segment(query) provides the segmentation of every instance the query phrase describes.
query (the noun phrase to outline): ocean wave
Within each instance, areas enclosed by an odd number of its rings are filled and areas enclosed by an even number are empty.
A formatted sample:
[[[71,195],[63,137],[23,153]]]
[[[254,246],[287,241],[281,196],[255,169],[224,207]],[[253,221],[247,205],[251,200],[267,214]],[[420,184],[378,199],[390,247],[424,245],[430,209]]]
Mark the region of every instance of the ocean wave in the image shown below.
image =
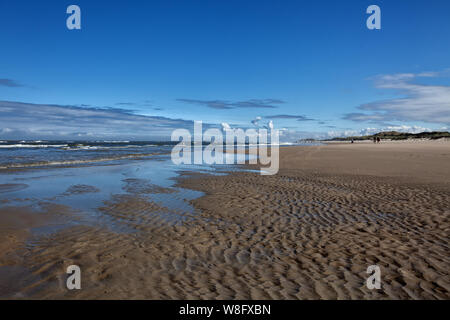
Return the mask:
[[[84,144],[40,144],[32,142],[27,143],[5,144],[8,141],[0,141],[0,148],[6,149],[11,148],[11,149],[26,148],[60,148],[66,150],[98,150],[121,149],[139,148],[150,147],[159,147],[155,144],[150,144],[140,145],[142,144],[116,145],[108,146]]]
[[[81,145],[69,146],[62,148],[65,150],[70,150],[74,151],[79,150],[109,150],[126,149],[135,148],[154,147],[158,147],[158,145],[154,145],[151,144],[147,145],[135,145],[115,146],[101,146]]]
[[[62,149],[71,151],[84,150],[97,150],[100,148],[95,146],[90,146],[78,145],[80,146],[76,145],[78,146],[67,146]]]
[[[22,144],[9,144],[0,145],[0,148],[60,148],[69,146],[67,144],[57,145],[38,144],[24,144],[20,143]]]
[[[99,143],[130,143],[130,141],[126,140],[122,141],[116,140],[118,141],[114,140],[113,141],[105,140],[103,141],[99,140],[94,142]]]
[[[146,154],[132,154],[117,156],[98,158],[93,159],[71,160],[49,161],[43,161],[27,163],[17,163],[2,165],[0,165],[0,169],[14,169],[21,168],[38,167],[55,166],[59,166],[83,164],[103,162],[110,161],[141,158],[153,156],[162,154],[160,153],[148,153]]]

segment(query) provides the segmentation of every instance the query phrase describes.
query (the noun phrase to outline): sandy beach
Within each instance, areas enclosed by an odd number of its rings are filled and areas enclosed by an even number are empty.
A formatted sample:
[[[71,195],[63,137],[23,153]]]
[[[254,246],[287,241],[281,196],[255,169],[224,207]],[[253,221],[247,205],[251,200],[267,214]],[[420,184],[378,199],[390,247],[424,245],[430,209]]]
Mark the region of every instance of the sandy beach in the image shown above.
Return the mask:
[[[450,223],[450,142],[443,140],[370,143],[339,143],[317,146],[300,146],[280,148],[280,172],[273,176],[262,176],[255,172],[233,172],[226,175],[215,175],[204,172],[183,172],[177,183],[181,188],[204,192],[202,197],[187,201],[196,211],[175,213],[183,217],[182,223],[169,223],[160,217],[178,210],[147,199],[146,192],[159,193],[162,197],[174,195],[173,190],[155,186],[146,181],[136,179],[124,181],[127,194],[112,196],[98,208],[119,227],[117,231],[94,225],[79,223],[59,231],[32,235],[30,230],[59,220],[78,219],[69,207],[47,205],[39,208],[10,206],[0,209],[0,297],[8,299],[32,298],[37,299],[450,299],[450,254],[449,245]],[[66,290],[66,267],[73,264],[80,266],[82,273],[82,290]],[[377,264],[381,270],[381,290],[369,290],[366,286],[366,268]],[[97,188],[81,185],[67,191],[95,194]],[[13,188],[22,186],[4,185],[0,192]],[[133,232],[120,231],[122,225]]]

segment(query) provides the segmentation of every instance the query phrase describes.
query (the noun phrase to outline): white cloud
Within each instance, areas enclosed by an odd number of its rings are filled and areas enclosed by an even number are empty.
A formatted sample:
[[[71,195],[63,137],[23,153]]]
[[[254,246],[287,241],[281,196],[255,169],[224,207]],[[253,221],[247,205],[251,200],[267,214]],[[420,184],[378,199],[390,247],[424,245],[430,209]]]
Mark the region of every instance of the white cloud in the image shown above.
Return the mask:
[[[387,126],[379,128],[375,127],[371,127],[365,128],[358,130],[336,130],[327,132],[324,138],[346,137],[353,136],[359,136],[370,135],[375,134],[379,132],[394,131],[408,133],[414,133],[429,132],[433,131],[432,129],[419,126],[397,125],[399,126]]]
[[[259,126],[259,122],[261,121],[262,117],[258,116],[253,120],[251,122],[252,124],[257,127]]]
[[[432,129],[420,126],[415,125],[413,126],[401,125],[399,126],[388,126],[382,129],[382,131],[395,131],[409,133],[414,133],[429,132],[433,131]]]
[[[433,123],[450,124],[450,86],[428,85],[413,83],[412,81],[419,78],[428,77],[437,77],[440,73],[432,72],[425,72],[416,74],[410,73],[389,75],[385,75],[377,77],[375,83],[377,88],[394,90],[404,97],[368,103],[360,106],[358,108],[367,112],[354,113],[350,113],[344,116],[344,119],[356,121],[380,122],[397,121],[417,121]]]
[[[232,131],[232,130],[231,126],[227,123],[223,122],[225,123],[221,123],[222,129],[224,131]]]
[[[124,138],[148,140],[155,139],[169,139],[172,131],[178,128],[185,128],[192,129],[193,125],[192,121],[155,116],[147,116],[136,114],[130,111],[118,108],[103,108],[68,106],[44,104],[35,104],[16,102],[0,101],[0,133],[2,139],[78,139],[82,138],[89,139],[96,137],[100,138]]]

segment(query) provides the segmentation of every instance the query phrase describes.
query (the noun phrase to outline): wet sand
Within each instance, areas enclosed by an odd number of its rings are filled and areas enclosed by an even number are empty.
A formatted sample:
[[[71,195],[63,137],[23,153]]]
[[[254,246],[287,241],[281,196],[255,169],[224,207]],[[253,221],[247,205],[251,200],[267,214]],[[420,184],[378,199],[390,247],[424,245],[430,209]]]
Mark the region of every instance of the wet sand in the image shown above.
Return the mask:
[[[156,193],[153,186],[130,180],[128,186],[131,191],[127,196],[114,196],[101,207],[101,211],[133,229],[133,232],[116,232],[98,227],[81,225],[36,238],[31,246],[16,246],[22,261],[19,267],[10,260],[7,269],[0,268],[0,277],[15,267],[17,276],[29,270],[20,288],[0,289],[0,298],[69,299],[281,299],[450,299],[449,255],[450,209],[450,143],[440,141],[428,142],[334,144],[325,146],[281,148],[279,173],[274,176],[261,176],[257,173],[237,172],[224,176],[187,172],[179,180],[179,186],[204,192],[206,196],[190,201],[197,212],[178,212],[187,218],[182,223],[172,224],[161,218],[161,214],[174,211],[144,197],[141,191],[149,188]],[[82,269],[82,290],[68,291],[65,287],[65,268],[73,263]],[[381,290],[368,290],[365,284],[367,267],[375,264],[381,268]],[[8,225],[4,211],[0,215],[0,226]]]

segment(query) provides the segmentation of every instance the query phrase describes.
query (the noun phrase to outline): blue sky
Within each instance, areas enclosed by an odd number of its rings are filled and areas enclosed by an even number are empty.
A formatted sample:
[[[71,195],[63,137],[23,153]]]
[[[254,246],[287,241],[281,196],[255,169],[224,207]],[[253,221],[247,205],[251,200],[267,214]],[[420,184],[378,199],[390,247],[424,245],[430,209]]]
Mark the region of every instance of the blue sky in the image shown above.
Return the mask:
[[[223,0],[197,1],[16,1],[0,2],[0,139],[105,138],[144,139],[167,138],[172,130],[179,127],[192,128],[190,120],[201,120],[212,125],[228,124],[232,127],[250,127],[256,118],[259,124],[272,120],[276,128],[284,128],[284,139],[294,140],[299,138],[357,134],[394,128],[407,131],[444,129],[450,127],[450,20],[450,0],[416,1],[412,0],[300,1]],[[66,25],[66,7],[76,3],[81,9],[81,30],[67,30]],[[381,9],[381,30],[368,30],[366,26],[366,7],[376,3]]]

